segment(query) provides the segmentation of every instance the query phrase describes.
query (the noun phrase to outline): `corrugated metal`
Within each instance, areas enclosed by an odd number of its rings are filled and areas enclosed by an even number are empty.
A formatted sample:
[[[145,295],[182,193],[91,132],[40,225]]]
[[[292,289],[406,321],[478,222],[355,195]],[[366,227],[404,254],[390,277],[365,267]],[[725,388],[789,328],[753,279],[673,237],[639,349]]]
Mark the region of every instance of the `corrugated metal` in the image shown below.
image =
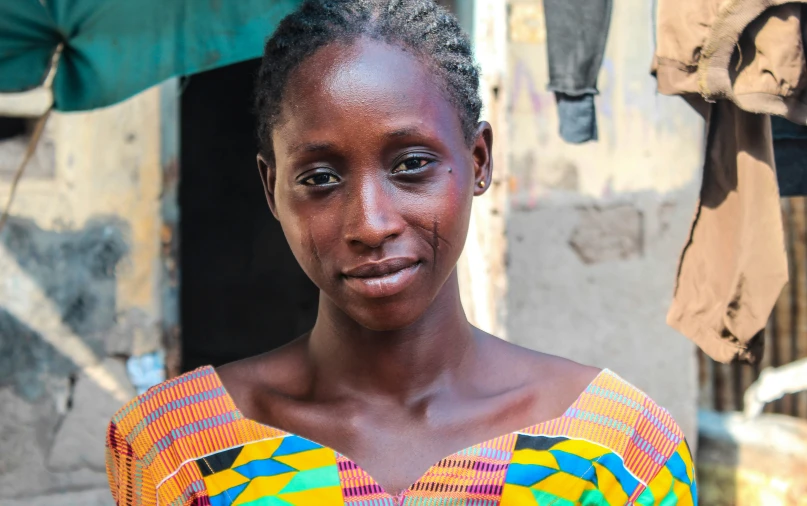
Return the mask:
[[[750,384],[757,379],[761,370],[767,367],[777,367],[807,356],[807,200],[802,196],[782,200],[783,221],[790,268],[790,282],[783,290],[764,333],[765,352],[762,360],[756,364],[722,364],[715,362],[699,351],[700,407],[719,411],[739,411],[743,409],[743,394]],[[787,396],[766,406],[765,412],[785,414],[807,419],[807,392]]]

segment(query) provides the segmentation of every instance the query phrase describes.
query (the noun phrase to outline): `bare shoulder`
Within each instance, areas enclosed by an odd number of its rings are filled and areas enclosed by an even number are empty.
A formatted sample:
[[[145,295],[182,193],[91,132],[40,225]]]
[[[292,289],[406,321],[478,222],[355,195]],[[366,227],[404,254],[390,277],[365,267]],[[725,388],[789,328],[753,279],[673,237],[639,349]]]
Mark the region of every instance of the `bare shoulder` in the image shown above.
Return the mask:
[[[531,363],[532,370],[543,378],[549,388],[567,392],[575,399],[591,384],[603,369],[580,363],[561,357],[526,349],[516,345],[510,345],[519,349],[519,354],[526,362]]]
[[[576,362],[572,360],[529,349],[503,340],[493,336],[486,335],[484,347],[493,370],[501,373],[492,373],[500,378],[503,385],[517,386],[533,392],[550,411],[565,411],[595,379],[601,373],[601,369]]]
[[[217,367],[216,371],[223,385],[236,404],[243,411],[248,411],[252,407],[275,395],[295,397],[308,385],[309,368],[305,356],[305,343],[307,338],[304,336],[278,349]]]

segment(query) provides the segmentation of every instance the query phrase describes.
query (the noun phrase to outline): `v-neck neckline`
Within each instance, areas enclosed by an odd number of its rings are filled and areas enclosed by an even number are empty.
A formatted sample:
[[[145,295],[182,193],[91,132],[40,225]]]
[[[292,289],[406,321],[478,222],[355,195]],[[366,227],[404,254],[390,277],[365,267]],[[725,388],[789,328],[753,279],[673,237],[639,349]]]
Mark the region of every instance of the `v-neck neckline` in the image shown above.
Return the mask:
[[[537,423],[509,433],[500,435],[464,448],[443,457],[426,469],[414,483],[396,494],[389,493],[376,479],[354,460],[345,454],[331,447],[292,432],[259,422],[245,416],[235,403],[234,399],[227,390],[217,372],[213,366],[207,366],[238,417],[258,427],[281,433],[278,437],[286,437],[291,436],[300,438],[320,447],[334,452],[335,456],[340,456],[362,473],[378,490],[396,506],[403,505],[407,495],[411,492],[438,468],[441,462],[464,454],[475,448],[488,445],[493,445],[503,439],[519,434],[525,433],[534,434],[539,433],[542,428],[563,419],[567,414],[580,400],[592,385],[596,384],[603,375],[610,372],[608,368],[601,369],[560,416]]]

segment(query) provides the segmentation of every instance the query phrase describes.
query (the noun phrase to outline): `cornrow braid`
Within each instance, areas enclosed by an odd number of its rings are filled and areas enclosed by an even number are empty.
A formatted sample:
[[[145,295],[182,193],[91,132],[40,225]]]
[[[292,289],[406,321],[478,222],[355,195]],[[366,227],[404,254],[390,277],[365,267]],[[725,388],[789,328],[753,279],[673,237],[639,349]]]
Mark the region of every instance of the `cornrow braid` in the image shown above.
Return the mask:
[[[414,54],[432,69],[442,81],[447,98],[457,110],[465,138],[470,143],[474,136],[482,106],[479,90],[479,71],[474,61],[470,41],[455,18],[432,0],[306,0],[296,11],[282,20],[274,34],[266,42],[256,85],[255,107],[258,120],[258,136],[261,147],[266,153],[271,152],[271,133],[279,118],[285,85],[292,71],[319,49],[333,42],[349,43],[360,37],[369,37],[401,48]]]

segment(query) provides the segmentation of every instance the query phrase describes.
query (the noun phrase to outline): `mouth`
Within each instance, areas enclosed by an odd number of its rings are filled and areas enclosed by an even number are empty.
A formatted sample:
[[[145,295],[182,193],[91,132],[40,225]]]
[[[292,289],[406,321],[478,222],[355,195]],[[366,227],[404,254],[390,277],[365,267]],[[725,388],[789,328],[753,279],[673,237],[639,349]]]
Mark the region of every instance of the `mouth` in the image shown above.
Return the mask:
[[[368,263],[343,271],[342,275],[345,282],[351,289],[368,298],[377,298],[388,297],[401,292],[411,284],[421,264],[418,260],[407,258],[394,258],[376,262]]]

